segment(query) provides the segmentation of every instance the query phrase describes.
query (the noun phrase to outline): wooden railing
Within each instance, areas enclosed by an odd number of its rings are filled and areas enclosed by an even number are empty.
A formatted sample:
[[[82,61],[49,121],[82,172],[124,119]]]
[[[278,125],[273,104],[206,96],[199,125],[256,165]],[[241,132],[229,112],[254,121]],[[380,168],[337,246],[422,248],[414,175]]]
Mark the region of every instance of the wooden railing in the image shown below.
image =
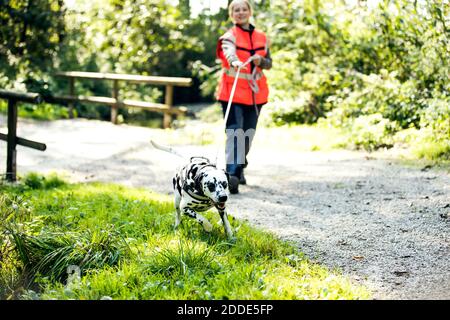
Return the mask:
[[[73,102],[98,103],[105,104],[111,106],[111,122],[117,123],[118,108],[123,107],[139,108],[153,111],[164,112],[164,117],[163,124],[164,128],[170,127],[173,114],[183,114],[187,112],[187,107],[173,107],[173,94],[174,86],[189,87],[192,83],[192,78],[169,77],[147,76],[123,74],[102,73],[90,72],[81,72],[72,71],[68,72],[59,72],[54,75],[69,78],[69,96],[57,96],[53,97],[55,102],[68,103],[69,109],[69,116],[73,116]],[[165,104],[131,100],[126,99],[122,101],[119,97],[119,81],[157,85],[165,85]],[[90,96],[79,96],[75,94],[75,87],[74,83],[75,79],[109,80],[113,82],[112,97]]]
[[[8,116],[7,120],[8,124],[8,133],[6,134],[0,133],[0,140],[7,141],[7,157],[6,180],[11,181],[16,181],[17,175],[17,170],[16,161],[17,155],[16,146],[19,145],[43,151],[47,150],[45,144],[17,137],[17,118],[18,114],[17,109],[17,102],[25,102],[35,104],[39,104],[42,100],[41,96],[36,93],[24,93],[13,91],[9,91],[0,89],[0,99],[8,99]]]

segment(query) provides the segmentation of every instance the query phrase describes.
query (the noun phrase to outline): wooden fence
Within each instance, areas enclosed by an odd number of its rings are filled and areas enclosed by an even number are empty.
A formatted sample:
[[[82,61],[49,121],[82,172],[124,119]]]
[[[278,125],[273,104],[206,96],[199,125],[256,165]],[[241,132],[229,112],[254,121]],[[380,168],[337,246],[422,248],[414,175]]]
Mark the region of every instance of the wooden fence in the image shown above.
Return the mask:
[[[8,100],[8,116],[7,120],[8,124],[8,133],[6,134],[0,133],[0,140],[3,140],[7,142],[7,155],[6,176],[6,180],[13,182],[17,180],[17,168],[16,163],[17,153],[16,146],[19,145],[43,151],[47,150],[45,144],[17,137],[17,118],[18,114],[17,105],[18,102],[25,102],[34,104],[38,104],[42,102],[42,99],[40,95],[36,93],[22,93],[14,91],[9,91],[0,89],[0,98]]]
[[[117,123],[118,108],[123,107],[139,108],[164,113],[163,127],[166,128],[170,127],[173,114],[184,114],[188,111],[186,107],[173,107],[173,92],[175,86],[187,87],[192,85],[192,78],[169,77],[147,76],[124,74],[101,73],[93,72],[81,72],[72,71],[68,72],[59,72],[54,75],[69,78],[69,96],[59,96],[53,97],[53,101],[61,103],[68,103],[69,107],[69,116],[73,116],[73,102],[98,103],[111,106],[111,122]],[[131,100],[121,100],[119,97],[119,81],[157,85],[165,85],[165,104]],[[112,97],[90,96],[80,96],[75,94],[75,79],[109,80],[113,82]]]

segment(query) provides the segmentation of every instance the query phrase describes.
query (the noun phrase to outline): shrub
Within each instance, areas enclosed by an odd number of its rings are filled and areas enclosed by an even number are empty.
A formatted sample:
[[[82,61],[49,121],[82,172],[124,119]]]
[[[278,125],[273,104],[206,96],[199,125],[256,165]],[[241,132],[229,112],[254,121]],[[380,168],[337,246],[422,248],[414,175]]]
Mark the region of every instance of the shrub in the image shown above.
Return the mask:
[[[421,133],[429,132],[437,137],[440,147],[435,150],[446,150],[450,114],[444,105],[449,105],[449,91],[448,70],[449,52],[447,47],[448,35],[445,18],[450,7],[439,1],[415,2],[404,0],[380,1],[376,7],[365,2],[352,5],[329,1],[272,1],[270,7],[271,15],[260,15],[266,20],[272,44],[273,69],[267,74],[271,87],[271,97],[275,103],[272,121],[279,125],[287,123],[315,121],[325,116],[328,123],[336,127],[350,127],[356,125],[353,141],[356,145],[370,149],[391,144],[389,136],[399,130],[413,128],[428,128]],[[383,129],[384,120],[375,124],[376,128],[363,130],[358,123],[362,122],[368,125],[379,116],[367,117],[376,113],[389,121],[388,130]],[[304,91],[310,96],[309,103],[298,103],[296,93]],[[436,99],[441,99],[443,104],[439,111],[429,105]],[[289,100],[286,105],[278,103],[282,100]],[[365,136],[369,140],[364,144]]]
[[[265,125],[272,125],[280,126],[289,123],[295,123],[299,124],[304,123],[314,123],[319,116],[317,113],[313,112],[314,106],[311,100],[311,95],[307,92],[301,92],[295,100],[282,100],[270,103],[266,106],[263,107],[263,114],[265,118],[263,121]]]
[[[396,123],[385,118],[380,114],[373,114],[369,115],[361,116],[352,121],[350,128],[349,138],[348,141],[350,145],[358,149],[362,149],[370,151],[383,147],[389,148],[393,146],[393,134],[397,129]]]
[[[450,160],[450,98],[434,98],[426,101],[427,106],[423,111],[421,116],[420,129],[414,142],[414,146],[413,150],[418,157],[432,160],[443,159]]]
[[[352,90],[345,88],[337,91],[335,95],[328,97],[326,102],[332,110],[327,116],[332,119],[335,125],[343,125],[347,119],[358,117],[362,115],[380,114],[385,118],[398,123],[401,128],[408,128],[412,126],[419,127],[421,109],[423,109],[423,99],[417,90],[415,81],[408,81],[401,83],[397,78],[396,72],[389,73],[383,69],[381,74],[372,74],[368,75],[358,74],[360,85],[356,88]]]
[[[421,128],[429,128],[434,138],[438,141],[446,142],[446,141],[450,143],[450,96],[445,98],[440,98],[430,99],[426,101],[427,107],[423,110],[420,124]]]
[[[66,184],[67,183],[55,174],[53,174],[46,176],[31,172],[26,175],[22,180],[23,185],[31,189],[48,189],[60,187]]]

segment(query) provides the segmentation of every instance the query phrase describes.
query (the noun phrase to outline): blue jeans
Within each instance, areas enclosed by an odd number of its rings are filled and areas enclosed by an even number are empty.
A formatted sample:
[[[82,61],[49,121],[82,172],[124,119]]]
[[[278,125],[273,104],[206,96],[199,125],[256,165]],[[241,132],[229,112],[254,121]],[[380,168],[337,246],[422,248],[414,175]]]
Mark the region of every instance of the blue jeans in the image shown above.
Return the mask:
[[[227,134],[226,149],[225,151],[226,155],[226,171],[231,175],[239,177],[244,169],[248,165],[247,156],[248,155],[257,125],[259,114],[263,105],[251,106],[236,104],[233,103],[230,107],[230,110],[226,125]],[[237,133],[240,128],[245,133],[251,132],[252,133],[245,138],[245,148],[238,148],[238,137],[228,133],[232,131]],[[227,102],[221,101],[223,114],[225,116],[227,106]]]

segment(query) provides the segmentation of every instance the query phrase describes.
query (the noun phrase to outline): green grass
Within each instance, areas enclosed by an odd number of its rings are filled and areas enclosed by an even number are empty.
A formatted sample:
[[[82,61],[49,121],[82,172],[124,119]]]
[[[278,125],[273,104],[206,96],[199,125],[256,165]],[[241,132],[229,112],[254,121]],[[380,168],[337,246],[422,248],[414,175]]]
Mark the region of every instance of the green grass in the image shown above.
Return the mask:
[[[2,299],[248,299],[370,299],[370,294],[366,288],[353,284],[345,276],[308,261],[296,247],[280,240],[272,234],[258,230],[230,216],[230,222],[236,233],[236,240],[231,242],[226,238],[217,213],[211,211],[205,214],[214,225],[213,231],[208,235],[193,219],[185,218],[177,230],[173,231],[174,211],[171,197],[150,192],[149,190],[129,188],[118,185],[94,183],[84,184],[69,184],[55,177],[41,177],[35,174],[26,176],[18,185],[0,185],[0,208],[1,212],[0,237],[0,295]],[[67,275],[67,267],[76,265],[81,269],[81,277]]]

